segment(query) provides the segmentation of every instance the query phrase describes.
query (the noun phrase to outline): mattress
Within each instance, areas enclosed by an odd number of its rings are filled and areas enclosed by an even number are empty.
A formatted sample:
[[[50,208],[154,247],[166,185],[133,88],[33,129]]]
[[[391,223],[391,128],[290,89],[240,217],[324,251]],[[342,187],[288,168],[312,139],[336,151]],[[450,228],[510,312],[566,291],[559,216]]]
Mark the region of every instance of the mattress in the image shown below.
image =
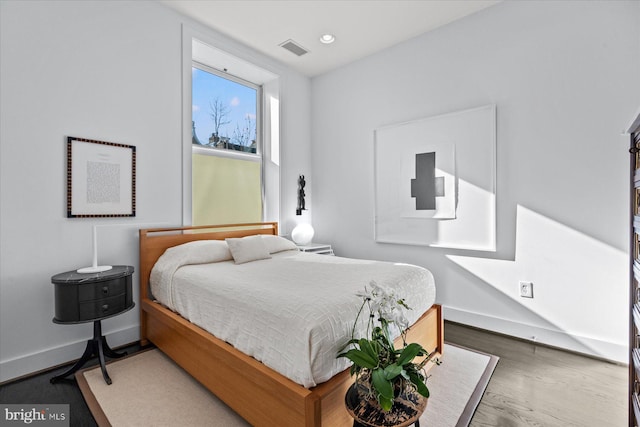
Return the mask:
[[[155,299],[193,323],[304,387],[311,387],[328,380],[351,365],[347,358],[335,358],[351,337],[354,321],[362,303],[362,298],[356,295],[369,287],[372,280],[379,285],[395,289],[396,295],[404,300],[412,308],[405,313],[409,323],[413,324],[435,302],[435,288],[433,276],[426,268],[406,264],[354,259],[286,250],[271,254],[271,258],[236,264],[232,259],[194,264],[194,260],[163,255],[155,265],[151,275],[151,290]],[[362,337],[366,335],[365,322],[363,318],[354,337]]]

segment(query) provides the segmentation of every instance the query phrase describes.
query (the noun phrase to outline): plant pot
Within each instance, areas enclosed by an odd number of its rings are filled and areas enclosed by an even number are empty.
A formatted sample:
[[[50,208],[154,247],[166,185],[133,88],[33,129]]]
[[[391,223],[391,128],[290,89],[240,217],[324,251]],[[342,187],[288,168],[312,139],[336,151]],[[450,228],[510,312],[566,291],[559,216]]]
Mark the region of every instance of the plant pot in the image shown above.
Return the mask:
[[[396,395],[392,408],[388,411],[383,411],[376,399],[375,394],[371,393],[370,387],[364,382],[357,381],[348,390],[345,396],[345,404],[348,412],[353,419],[363,426],[374,427],[402,427],[409,426],[417,422],[427,406],[428,399],[418,393],[411,386],[405,386],[398,389]]]

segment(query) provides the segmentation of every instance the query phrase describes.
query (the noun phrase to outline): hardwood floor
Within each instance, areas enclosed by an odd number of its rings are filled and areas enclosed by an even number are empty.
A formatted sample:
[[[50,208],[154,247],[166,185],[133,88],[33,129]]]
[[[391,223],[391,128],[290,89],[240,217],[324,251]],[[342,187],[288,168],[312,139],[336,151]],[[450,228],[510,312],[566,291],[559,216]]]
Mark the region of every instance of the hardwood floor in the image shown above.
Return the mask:
[[[523,426],[545,426],[608,427],[627,425],[627,367],[499,335],[453,323],[447,322],[445,326],[445,337],[447,341],[499,356],[500,360],[471,423],[471,427],[488,426],[510,427]]]
[[[627,425],[627,367],[522,341],[446,321],[445,335],[446,341],[499,356],[500,360],[471,423],[471,427],[488,426],[495,427],[538,426],[551,427],[556,426],[603,427]],[[55,370],[0,386],[0,403],[26,404],[31,403],[70,403],[70,425],[88,427],[96,425],[74,380],[52,384],[48,383],[51,377],[64,371],[66,366]],[[139,350],[140,346],[135,345],[121,349],[131,352]]]

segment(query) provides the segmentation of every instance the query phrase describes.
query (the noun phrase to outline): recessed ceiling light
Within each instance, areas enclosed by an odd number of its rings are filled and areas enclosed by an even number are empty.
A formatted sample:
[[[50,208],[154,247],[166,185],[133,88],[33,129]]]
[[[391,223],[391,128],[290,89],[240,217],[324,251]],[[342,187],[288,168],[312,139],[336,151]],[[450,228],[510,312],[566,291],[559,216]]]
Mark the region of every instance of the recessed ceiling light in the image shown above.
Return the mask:
[[[324,44],[330,44],[334,42],[335,40],[335,36],[331,34],[325,34],[320,37],[320,42]]]

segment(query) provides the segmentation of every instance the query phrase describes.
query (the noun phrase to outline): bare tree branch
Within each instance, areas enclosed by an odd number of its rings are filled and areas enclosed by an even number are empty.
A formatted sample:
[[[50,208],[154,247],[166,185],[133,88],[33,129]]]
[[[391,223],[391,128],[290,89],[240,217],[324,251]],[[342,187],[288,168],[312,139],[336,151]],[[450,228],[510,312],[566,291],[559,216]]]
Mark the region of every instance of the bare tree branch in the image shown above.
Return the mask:
[[[236,142],[239,145],[247,147],[251,146],[252,142],[251,134],[255,134],[256,129],[253,121],[250,116],[246,115],[244,125],[241,129],[240,124],[236,124],[236,129],[235,127],[233,138]]]
[[[210,108],[211,112],[210,115],[213,122],[216,136],[220,136],[220,128],[225,125],[232,122],[229,120],[225,120],[230,112],[230,108],[224,105],[222,101],[217,97],[210,101]]]

